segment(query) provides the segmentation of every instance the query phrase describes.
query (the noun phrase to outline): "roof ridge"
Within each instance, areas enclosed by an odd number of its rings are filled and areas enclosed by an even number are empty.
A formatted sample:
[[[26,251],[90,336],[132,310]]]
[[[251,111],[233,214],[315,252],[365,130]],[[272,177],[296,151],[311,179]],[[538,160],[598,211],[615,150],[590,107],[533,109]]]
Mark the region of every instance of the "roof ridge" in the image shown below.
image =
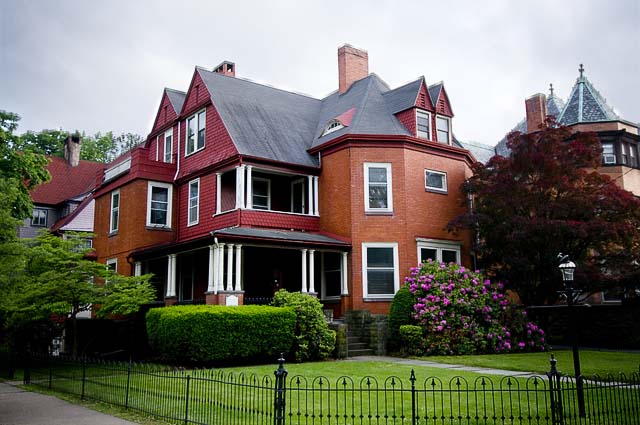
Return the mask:
[[[181,94],[185,94],[186,96],[186,92],[179,90],[167,87],[163,88],[167,91],[170,91]]]
[[[402,85],[389,90],[389,92],[394,92],[394,91],[399,90],[412,84],[420,80],[424,80],[426,86],[426,78],[423,76],[421,76],[417,78],[406,83]],[[385,95],[388,93],[388,92],[386,92],[382,94]]]
[[[215,78],[220,77],[224,77],[229,78],[233,80],[246,82],[252,84],[289,94],[308,98],[312,100],[321,101],[321,100],[311,95],[304,93],[282,89],[269,84],[257,82],[247,78],[243,77],[233,77],[210,71],[203,67],[196,66],[197,69],[205,71],[211,76]]]

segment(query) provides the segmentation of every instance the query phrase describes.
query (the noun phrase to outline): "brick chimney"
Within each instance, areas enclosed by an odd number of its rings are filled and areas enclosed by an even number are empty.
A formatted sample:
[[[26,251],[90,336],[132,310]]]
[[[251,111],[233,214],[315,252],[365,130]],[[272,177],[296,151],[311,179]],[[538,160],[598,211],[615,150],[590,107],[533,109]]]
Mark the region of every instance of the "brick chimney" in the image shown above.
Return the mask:
[[[70,135],[65,139],[64,146],[64,157],[67,161],[70,166],[74,167],[79,165],[80,157],[81,143],[81,139],[79,135]]]
[[[220,64],[215,68],[214,67],[214,72],[217,73],[232,77],[235,77],[235,64],[232,62],[226,61],[224,61]]]
[[[547,116],[546,95],[538,93],[525,100],[527,127],[527,133],[539,131]]]
[[[347,43],[338,49],[339,92],[340,94],[345,93],[353,83],[368,76],[368,55],[367,51],[355,48]]]

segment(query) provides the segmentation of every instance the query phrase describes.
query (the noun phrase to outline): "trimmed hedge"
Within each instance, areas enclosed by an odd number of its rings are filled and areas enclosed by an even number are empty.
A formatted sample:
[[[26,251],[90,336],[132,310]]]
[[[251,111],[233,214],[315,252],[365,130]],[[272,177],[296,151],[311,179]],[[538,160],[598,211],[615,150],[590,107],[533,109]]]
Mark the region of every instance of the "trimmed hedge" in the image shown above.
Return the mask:
[[[400,328],[404,325],[412,325],[416,324],[414,306],[416,299],[409,289],[408,285],[403,285],[395,294],[391,304],[388,319],[388,334],[387,349],[391,352],[396,352],[400,351],[405,347],[401,337]]]
[[[187,306],[176,306],[152,309],[147,313],[146,322],[149,342],[155,353],[168,360],[195,362],[214,362],[235,359],[245,359],[260,356],[275,356],[282,352],[288,352],[292,347],[295,339],[296,313],[291,309],[266,306],[242,306],[232,307],[212,305],[191,305]]]

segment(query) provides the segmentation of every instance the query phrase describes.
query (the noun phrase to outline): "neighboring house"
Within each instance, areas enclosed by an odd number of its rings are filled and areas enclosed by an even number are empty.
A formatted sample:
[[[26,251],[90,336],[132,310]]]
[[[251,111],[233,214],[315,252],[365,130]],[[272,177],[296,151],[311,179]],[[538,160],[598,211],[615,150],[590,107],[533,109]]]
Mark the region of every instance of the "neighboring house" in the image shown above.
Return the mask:
[[[566,103],[556,96],[551,85],[548,98],[543,94],[536,94],[525,101],[526,111],[526,117],[510,132],[517,131],[524,133],[537,131],[548,115],[554,116],[559,124],[566,126],[574,133],[581,132],[595,132],[601,142],[603,151],[602,158],[602,166],[598,171],[603,174],[609,175],[619,186],[640,197],[640,147],[639,124],[622,119],[618,116],[584,74],[584,68],[580,64],[579,75]],[[495,152],[503,156],[510,155],[507,145],[507,136],[495,147]]]
[[[450,234],[444,226],[464,209],[458,188],[470,175],[474,158],[453,136],[453,111],[443,83],[427,86],[424,76],[393,90],[376,74],[368,74],[368,53],[345,44],[338,51],[339,89],[322,100],[237,78],[235,64],[225,61],[212,71],[196,67],[187,92],[165,89],[147,143],[109,165],[95,193],[95,247],[99,259],[123,274],[154,273],[159,302],[172,303],[246,304],[267,302],[278,288],[315,294],[338,318],[354,308],[387,313],[391,300],[410,268],[425,259],[471,264],[469,233]]]
[[[80,160],[80,151],[81,141],[79,137],[71,136],[65,140],[64,157],[49,156],[47,168],[51,176],[51,180],[46,183],[39,185],[31,192],[31,198],[34,206],[31,218],[25,220],[22,226],[18,227],[18,235],[22,238],[31,238],[36,236],[40,229],[49,229],[54,233],[62,235],[68,231],[92,233],[94,221],[94,201],[90,195],[105,166],[96,162]],[[87,243],[91,245],[91,238],[87,238]]]

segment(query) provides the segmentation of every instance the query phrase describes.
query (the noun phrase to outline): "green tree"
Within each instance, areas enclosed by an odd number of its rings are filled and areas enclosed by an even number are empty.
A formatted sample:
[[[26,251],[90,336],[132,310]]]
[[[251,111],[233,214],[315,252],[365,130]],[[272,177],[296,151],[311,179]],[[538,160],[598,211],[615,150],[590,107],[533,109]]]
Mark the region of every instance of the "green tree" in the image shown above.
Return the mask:
[[[23,151],[27,150],[44,155],[63,157],[64,155],[64,145],[65,141],[69,136],[68,132],[61,130],[48,130],[46,129],[39,132],[28,131],[19,137],[19,143],[16,147],[16,150]]]
[[[77,355],[77,316],[80,312],[93,310],[98,317],[105,317],[112,314],[119,315],[129,315],[139,310],[140,306],[155,300],[155,290],[149,282],[150,275],[138,277],[126,277],[119,275],[101,264],[86,258],[87,249],[83,248],[85,235],[66,234],[65,239],[52,235],[45,231],[34,239],[24,240],[21,255],[22,260],[12,273],[3,305],[7,315],[7,324],[10,329],[26,332],[30,324],[49,319],[54,314],[72,321],[73,338],[72,351]]]
[[[105,163],[110,163],[119,156],[131,150],[144,142],[144,138],[138,134],[130,133],[123,133],[117,136],[114,135],[112,131],[103,134],[99,132],[92,136],[88,136],[83,134],[82,138],[81,155],[81,159]]]
[[[2,207],[8,210],[10,216],[16,219],[23,219],[31,216],[32,204],[29,192],[37,185],[50,180],[50,175],[46,169],[47,159],[42,155],[29,150],[20,151],[15,148],[21,144],[20,137],[14,134],[20,118],[17,114],[0,110],[0,179],[3,191]]]
[[[481,265],[519,295],[523,303],[531,306],[556,301],[561,282],[557,267],[558,252],[569,254],[578,267],[576,271],[576,285],[588,292],[595,292],[636,280],[640,275],[640,199],[620,187],[607,176],[598,172],[602,151],[598,138],[592,133],[571,134],[570,130],[549,121],[541,131],[529,134],[510,134],[508,145],[512,151],[510,157],[494,156],[486,165],[478,163],[474,167],[474,175],[462,189],[474,196],[474,210],[449,223],[452,229],[466,228],[476,230],[479,235],[476,251]]]

